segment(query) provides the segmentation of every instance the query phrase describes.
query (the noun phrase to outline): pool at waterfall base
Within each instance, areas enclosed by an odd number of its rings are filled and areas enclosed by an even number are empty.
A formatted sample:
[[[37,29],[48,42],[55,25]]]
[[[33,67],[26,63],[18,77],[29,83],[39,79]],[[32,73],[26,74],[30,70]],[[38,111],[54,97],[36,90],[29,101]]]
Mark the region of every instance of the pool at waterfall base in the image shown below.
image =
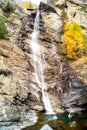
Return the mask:
[[[41,112],[42,113],[38,113],[38,120],[36,124],[32,126],[30,126],[26,128],[22,129],[23,130],[87,130],[87,111],[82,111],[84,112],[73,113],[69,113],[71,114],[67,113],[59,114],[51,115]]]

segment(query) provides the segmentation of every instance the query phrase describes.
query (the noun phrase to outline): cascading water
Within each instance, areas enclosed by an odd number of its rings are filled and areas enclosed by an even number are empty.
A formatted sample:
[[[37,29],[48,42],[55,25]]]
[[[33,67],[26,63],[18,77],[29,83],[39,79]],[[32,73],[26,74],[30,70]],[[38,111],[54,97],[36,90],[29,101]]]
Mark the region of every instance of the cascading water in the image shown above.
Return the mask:
[[[49,98],[46,92],[45,91],[44,87],[42,90],[42,97],[44,105],[46,110],[46,114],[50,114],[54,115],[55,114],[52,109]]]
[[[45,93],[45,88],[44,73],[43,75],[44,70],[42,60],[41,56],[42,57],[44,58],[44,54],[43,53],[40,49],[40,47],[38,43],[39,28],[40,12],[38,11],[36,15],[34,26],[34,27],[32,35],[31,47],[33,55],[33,65],[35,73],[35,77],[36,81],[41,89],[42,89],[42,99],[44,104],[45,110],[46,108],[46,113],[49,114],[55,114],[52,109],[49,99],[49,98],[46,92]]]

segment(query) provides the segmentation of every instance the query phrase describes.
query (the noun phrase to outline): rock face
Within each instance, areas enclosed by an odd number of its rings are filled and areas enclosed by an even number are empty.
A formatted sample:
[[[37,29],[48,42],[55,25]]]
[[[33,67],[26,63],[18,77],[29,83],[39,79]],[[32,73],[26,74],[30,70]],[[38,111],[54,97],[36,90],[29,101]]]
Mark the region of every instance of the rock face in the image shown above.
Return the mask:
[[[49,97],[50,96],[52,102],[52,106],[56,106],[54,107],[53,107],[56,112],[59,110],[55,109],[60,107],[61,101],[60,102],[59,98],[58,94],[57,94],[59,90],[56,89],[61,89],[60,85],[58,88],[59,81],[58,80],[59,66],[58,66],[60,62],[61,57],[59,53],[60,50],[53,38],[51,38],[49,34],[47,28],[46,30],[45,24],[41,15],[40,18],[39,27],[40,33],[38,37],[38,43],[42,52],[43,52],[44,58],[42,55],[42,64],[44,69],[43,71],[44,75],[44,79],[46,88],[46,91],[50,91]],[[39,87],[35,78],[35,73],[33,65],[33,60],[32,58],[33,56],[31,48],[31,37],[34,25],[35,15],[36,17],[36,13],[35,11],[30,14],[28,14],[26,25],[24,26],[23,27],[21,31],[20,38],[18,40],[18,44],[20,48],[24,51],[26,58],[29,64],[29,69],[30,77],[29,75],[29,80],[30,84],[32,81],[31,87],[32,85],[36,86],[36,89],[40,91],[41,94],[42,85],[41,87]],[[42,95],[38,95],[40,96],[38,97],[42,102],[42,97],[40,97]],[[55,97],[56,102],[55,104],[54,99]],[[27,32],[27,36],[26,34]],[[57,107],[58,105],[59,107]]]
[[[15,11],[16,12],[11,13],[5,12],[3,10],[1,6],[0,8],[0,15],[5,17],[6,20],[5,23],[8,31],[9,41],[3,40],[1,38],[0,43],[0,129],[13,130],[21,129],[19,128],[21,127],[28,124],[29,125],[33,124],[36,122],[37,118],[35,110],[37,111],[39,110],[40,112],[43,108],[42,105],[39,101],[38,96],[38,94],[37,94],[39,90],[35,88],[35,85],[32,86],[32,83],[29,82],[29,76],[30,74],[28,70],[30,69],[29,66],[28,62],[24,53],[16,44],[16,42],[18,38],[19,32],[22,26],[23,22],[24,20],[25,22],[25,18],[22,18],[27,15],[22,10],[22,8],[20,11],[18,7]],[[1,3],[6,1],[0,1]]]
[[[4,16],[5,22],[5,24],[7,28],[8,32],[9,40],[13,43],[15,43],[18,37],[19,32],[22,26],[22,21],[23,23],[24,18],[26,15],[22,9],[16,5],[15,1],[14,0],[9,2],[11,3],[11,4],[15,9],[16,7],[15,11],[11,12],[12,11],[8,12],[10,11],[4,11],[3,8],[5,8],[6,4],[7,4],[8,0],[4,1],[6,0],[1,0],[0,3],[0,14],[3,18]]]
[[[29,100],[33,100],[32,103],[36,101],[37,102],[38,102],[36,98],[38,97],[33,97],[35,96],[31,94],[31,89],[29,92],[29,86],[28,75],[29,75],[27,71],[29,66],[28,67],[28,62],[27,62],[25,57],[22,51],[15,45],[10,43],[3,40],[1,40],[0,43],[0,122],[1,120],[0,126],[3,126],[8,125],[8,127],[7,129],[12,129],[10,128],[9,127],[11,123],[12,125],[12,121],[14,126],[15,126],[15,123],[19,122],[20,124],[20,120],[22,122],[25,120],[26,123],[28,119],[32,124],[33,117],[32,119],[32,114],[34,118],[34,121],[36,121],[35,113],[34,111],[29,109],[29,105],[31,101],[27,100],[32,97],[33,98]],[[36,105],[36,104],[37,103],[33,104]],[[5,123],[6,121],[8,123]],[[4,123],[2,123],[3,121]],[[33,92],[34,94],[34,91]],[[25,118],[27,119],[24,119]]]
[[[13,14],[15,19],[11,23],[6,21],[6,25],[9,32],[9,36],[10,40],[8,41],[4,40],[0,40],[0,128],[8,130],[18,130],[25,125],[31,125],[35,123],[37,119],[36,112],[44,110],[44,105],[42,101],[42,95],[41,90],[42,86],[39,87],[35,78],[35,74],[34,70],[32,57],[33,57],[31,49],[31,36],[33,31],[36,14],[36,10],[34,11],[27,11],[27,13],[22,12],[18,8]],[[62,50],[60,48],[59,43],[63,42],[62,34],[63,30],[63,22],[62,15],[63,9],[67,13],[67,17],[69,21],[74,21],[79,23],[83,28],[84,33],[87,34],[86,12],[80,10],[81,8],[78,0],[76,4],[74,0],[68,0],[64,2],[63,0],[59,0],[51,1],[47,0],[46,3],[41,3],[39,7],[40,11],[40,18],[39,27],[40,33],[38,37],[38,43],[40,46],[40,48],[43,52],[44,56],[41,60],[43,64],[44,72],[44,77],[46,89],[50,99],[52,107],[55,112],[61,112],[61,107],[70,112],[74,112],[81,111],[87,108],[87,82],[82,81],[80,77],[87,76],[86,71],[84,71],[84,75],[79,76],[80,72],[82,71],[80,65],[79,66],[78,71],[76,71],[76,67],[78,67],[78,63],[67,64],[62,54]],[[4,15],[3,11],[0,7],[0,13]],[[83,64],[83,71],[85,67],[86,69],[86,64]],[[73,8],[74,12],[73,14],[71,7]],[[83,4],[84,8],[86,6]],[[81,15],[83,19],[80,18]],[[87,81],[87,78],[84,79]]]
[[[61,33],[62,33],[63,29],[63,21],[64,19],[68,19],[69,22],[77,22],[83,29],[83,31],[86,35],[87,33],[87,28],[86,21],[87,13],[86,15],[85,1],[76,1],[76,2],[72,0],[72,1],[60,1],[55,0],[55,7],[51,6],[51,3],[49,5],[49,1],[48,0],[48,4],[44,5],[46,4],[41,3],[40,7],[42,7],[41,12],[42,15],[47,27],[50,32],[51,37],[57,41],[59,41],[60,43],[64,42],[61,34],[61,38],[59,38]],[[60,60],[62,62],[58,62],[59,67],[60,65],[60,70],[58,73],[58,77],[60,77],[61,82],[61,86],[59,90],[61,90],[62,94],[61,95],[62,101],[64,108],[70,112],[75,112],[80,111],[84,109],[86,109],[87,105],[87,83],[82,80],[81,81],[82,75],[80,75],[81,70],[80,66],[76,71],[77,64],[81,63],[79,62],[67,65],[61,57]],[[83,77],[85,77],[82,79],[86,80],[86,74],[87,76],[85,69],[86,68],[84,63],[82,64],[84,73]],[[63,14],[62,15],[63,11],[67,14],[64,17]],[[57,25],[55,21],[53,22],[55,18],[56,17],[57,21]],[[51,7],[49,11],[48,8],[50,5]],[[52,16],[51,13],[53,13],[54,14]],[[54,24],[55,22],[56,26],[54,26]],[[58,16],[59,18],[58,20],[57,18]],[[52,22],[53,24],[49,24]],[[61,23],[62,24],[58,24],[59,21],[59,23]],[[77,73],[75,72],[79,72],[79,74]],[[56,87],[59,88],[59,86]],[[78,77],[80,76],[81,78]],[[81,4],[82,2],[82,6]],[[53,9],[51,9],[52,7]],[[53,10],[53,12],[51,11]],[[56,39],[57,36],[57,40]],[[76,66],[74,65],[76,64]],[[60,71],[60,75],[59,73]],[[46,9],[45,7],[46,6]]]
[[[46,21],[46,25],[48,30],[48,32],[50,32],[52,38],[56,40],[58,43],[59,40],[57,35],[59,32],[59,35],[62,31],[63,25],[61,17],[59,14],[59,12],[55,11],[57,10],[48,4],[42,3],[40,4],[41,12],[41,13],[43,17],[44,21]]]
[[[67,4],[67,8],[65,10],[66,14],[67,12],[67,17],[70,22],[73,21],[71,22],[75,22],[79,24],[83,29],[83,32],[84,30],[87,35],[87,29],[86,31],[87,25],[87,20],[86,22],[87,16],[87,10],[85,6],[83,6],[77,5],[71,2],[66,1],[68,2],[65,4]],[[74,1],[73,0],[73,2],[74,2]],[[79,4],[80,4],[80,3],[79,2]]]
[[[67,110],[72,112],[77,111],[81,111],[82,109],[86,109],[87,99],[87,89],[86,74],[86,70],[85,72],[86,67],[86,63],[82,61],[81,63],[79,59],[79,62],[76,62],[76,61],[71,64],[68,65],[64,63],[64,60],[61,64],[60,62],[61,73],[59,74],[60,76],[62,92],[63,105]],[[59,16],[62,24],[64,19],[68,19],[69,22],[75,22],[79,24],[83,29],[84,34],[87,34],[87,30],[86,19],[87,15],[86,8],[86,1],[80,0],[82,1],[70,0],[65,1],[59,0],[60,1],[55,0],[55,8],[54,6],[55,12],[60,15]],[[45,22],[47,27],[52,31],[52,29],[50,29],[50,23],[51,19],[46,17],[49,15],[50,14],[52,9],[49,11],[47,10],[48,15],[44,15],[46,14],[42,7],[42,12],[43,18]],[[54,34],[59,35],[59,33],[56,34],[56,31],[54,26],[52,26],[55,31],[53,32],[55,33],[50,33],[52,37]],[[62,38],[61,38],[56,41],[64,42]],[[62,17],[63,13],[63,10],[66,14],[66,15]],[[62,32],[63,26],[60,26],[61,30],[60,32]],[[55,19],[52,15],[52,21]],[[46,18],[49,20],[47,22]],[[49,1],[48,4],[47,6],[49,6]],[[81,72],[83,72],[83,76],[82,74]],[[82,66],[82,70],[81,67],[81,65]],[[52,25],[54,25],[53,23]],[[60,25],[59,23],[58,25]],[[62,35],[60,36],[62,37]],[[82,63],[82,65],[80,64]],[[58,20],[57,21],[58,23]],[[58,39],[58,36],[57,37]],[[85,80],[82,80],[83,79]]]
[[[81,1],[77,0],[69,0],[70,2],[80,5],[87,5],[87,1],[85,0],[79,0]]]

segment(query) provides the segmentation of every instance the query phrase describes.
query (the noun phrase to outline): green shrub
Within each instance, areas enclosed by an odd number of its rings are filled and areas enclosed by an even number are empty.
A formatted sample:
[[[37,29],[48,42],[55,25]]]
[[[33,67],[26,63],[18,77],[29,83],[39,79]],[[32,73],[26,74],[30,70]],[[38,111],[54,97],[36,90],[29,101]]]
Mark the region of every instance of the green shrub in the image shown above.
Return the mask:
[[[3,10],[4,4],[2,3],[0,3],[0,8],[2,8]]]
[[[63,8],[63,10],[61,16],[62,21],[64,22],[67,18],[67,14]]]
[[[14,5],[10,2],[8,2],[5,6],[3,10],[6,11],[10,12],[14,12],[15,8],[16,9]]]
[[[3,19],[0,15],[0,38],[8,39],[8,32]]]

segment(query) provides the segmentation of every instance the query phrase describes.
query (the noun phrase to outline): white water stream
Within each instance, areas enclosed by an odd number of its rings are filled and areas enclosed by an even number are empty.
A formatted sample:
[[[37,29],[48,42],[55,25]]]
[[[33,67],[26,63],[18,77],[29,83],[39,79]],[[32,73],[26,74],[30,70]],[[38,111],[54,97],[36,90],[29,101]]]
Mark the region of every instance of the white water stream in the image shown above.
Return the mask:
[[[55,114],[52,109],[49,98],[45,90],[45,87],[44,74],[43,75],[44,69],[42,60],[41,56],[42,57],[44,58],[44,54],[43,53],[40,49],[40,47],[38,43],[39,28],[40,13],[39,10],[36,15],[34,26],[33,32],[32,35],[31,48],[33,56],[33,65],[35,73],[35,77],[36,81],[38,84],[38,85],[42,90],[42,98],[47,115],[48,114]]]

